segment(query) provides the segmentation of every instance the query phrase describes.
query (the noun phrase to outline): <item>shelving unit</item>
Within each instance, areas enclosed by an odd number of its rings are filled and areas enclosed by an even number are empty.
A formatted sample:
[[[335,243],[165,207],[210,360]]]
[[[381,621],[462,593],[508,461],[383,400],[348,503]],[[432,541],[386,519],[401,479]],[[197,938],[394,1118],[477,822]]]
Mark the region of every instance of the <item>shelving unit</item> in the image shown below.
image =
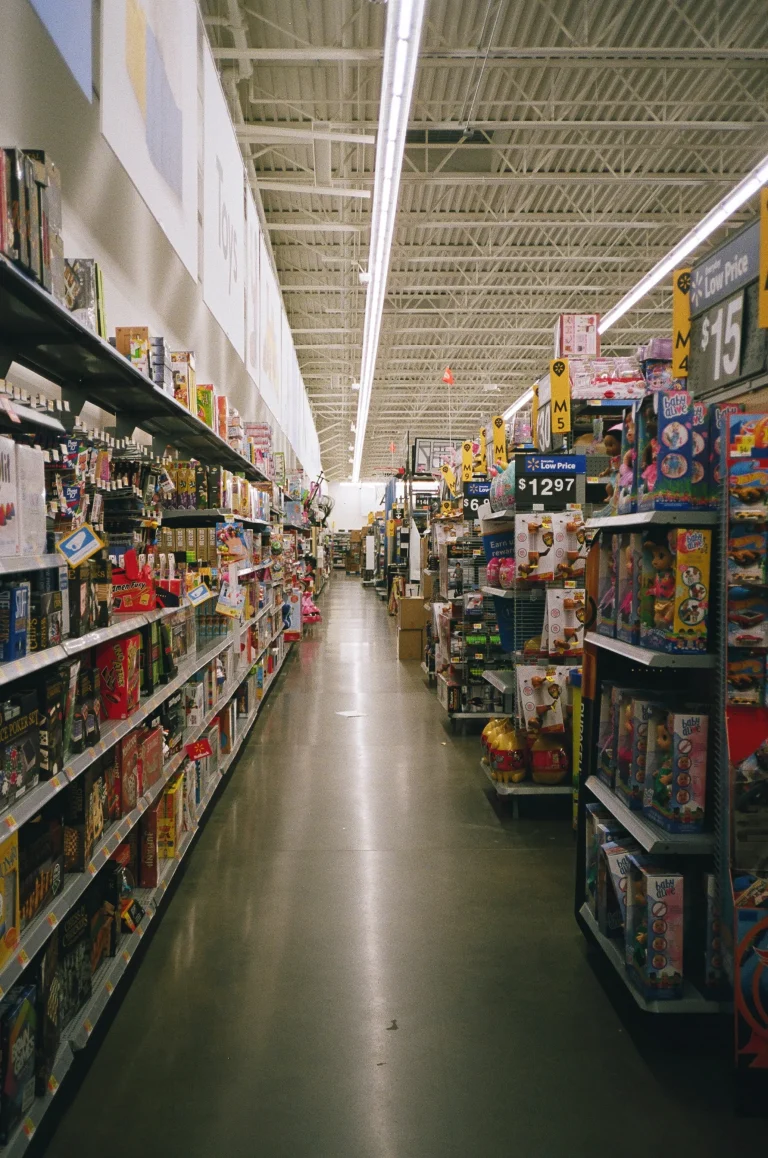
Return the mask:
[[[714,837],[712,833],[690,834],[678,834],[670,833],[645,818],[642,812],[630,810],[610,788],[595,776],[589,776],[586,781],[586,787],[611,813],[621,823],[644,850],[650,853],[669,855],[709,855],[714,849]]]
[[[716,663],[716,655],[709,653],[693,654],[689,655],[655,651],[639,646],[627,643],[619,639],[590,631],[585,634],[585,643],[606,650],[646,667],[659,668],[681,668],[696,669],[713,668]]]

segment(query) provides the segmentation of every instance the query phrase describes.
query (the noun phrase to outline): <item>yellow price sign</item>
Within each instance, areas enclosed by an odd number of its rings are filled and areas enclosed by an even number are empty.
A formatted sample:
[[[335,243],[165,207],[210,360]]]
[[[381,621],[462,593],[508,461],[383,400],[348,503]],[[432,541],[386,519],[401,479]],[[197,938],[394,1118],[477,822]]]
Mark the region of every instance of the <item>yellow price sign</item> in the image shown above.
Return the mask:
[[[673,271],[672,319],[673,335],[672,360],[672,373],[675,378],[687,377],[689,373],[690,333],[690,299],[691,267],[685,267]]]

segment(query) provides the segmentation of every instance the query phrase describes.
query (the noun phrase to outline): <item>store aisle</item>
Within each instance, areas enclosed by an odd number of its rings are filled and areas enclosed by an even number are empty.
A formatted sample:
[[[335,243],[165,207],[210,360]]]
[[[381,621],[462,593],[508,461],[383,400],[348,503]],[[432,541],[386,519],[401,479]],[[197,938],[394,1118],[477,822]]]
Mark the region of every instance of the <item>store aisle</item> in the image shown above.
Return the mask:
[[[372,592],[337,574],[320,602],[326,622],[294,654],[209,821],[102,1047],[47,1152],[53,1158],[184,1156],[188,1158],[423,1158],[593,1156],[597,1145],[619,1145],[624,1158],[645,1158],[650,1139],[663,1140],[665,1150],[711,1158],[761,1137],[754,1123],[732,1123],[718,1065],[695,1051],[680,1060],[646,1042],[638,1048],[602,989],[571,915],[573,840],[567,818],[514,822],[492,804],[478,765],[478,738],[452,736],[417,664],[396,662],[392,622]]]

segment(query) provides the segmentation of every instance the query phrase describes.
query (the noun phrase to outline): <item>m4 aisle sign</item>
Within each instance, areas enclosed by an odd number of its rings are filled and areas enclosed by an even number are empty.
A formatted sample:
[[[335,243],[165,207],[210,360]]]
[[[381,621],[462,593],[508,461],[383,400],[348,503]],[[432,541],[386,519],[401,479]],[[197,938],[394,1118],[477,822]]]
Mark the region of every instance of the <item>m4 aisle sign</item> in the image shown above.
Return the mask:
[[[691,328],[690,305],[691,267],[674,270],[673,277],[673,291],[672,308],[673,330],[672,373],[674,378],[687,377],[689,372],[690,332]]]

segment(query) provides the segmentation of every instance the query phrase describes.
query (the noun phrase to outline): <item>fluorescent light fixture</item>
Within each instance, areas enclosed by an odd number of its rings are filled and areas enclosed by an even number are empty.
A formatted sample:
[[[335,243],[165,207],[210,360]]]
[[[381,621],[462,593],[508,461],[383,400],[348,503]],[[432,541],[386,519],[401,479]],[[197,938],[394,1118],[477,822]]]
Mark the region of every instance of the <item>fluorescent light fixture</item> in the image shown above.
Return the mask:
[[[370,281],[367,288],[353,472],[353,481],[359,479],[382,320],[406,135],[427,0],[388,0],[378,132],[377,136],[371,221],[371,244],[368,263]]]
[[[503,415],[504,422],[508,420],[519,410],[533,401],[533,389],[528,387],[508,408]]]
[[[768,157],[766,157],[707,214],[699,224],[692,230],[660,261],[610,310],[602,317],[598,329],[601,334],[614,325],[616,321],[641,300],[643,296],[672,273],[674,269],[739,208],[755,194],[768,179]]]

